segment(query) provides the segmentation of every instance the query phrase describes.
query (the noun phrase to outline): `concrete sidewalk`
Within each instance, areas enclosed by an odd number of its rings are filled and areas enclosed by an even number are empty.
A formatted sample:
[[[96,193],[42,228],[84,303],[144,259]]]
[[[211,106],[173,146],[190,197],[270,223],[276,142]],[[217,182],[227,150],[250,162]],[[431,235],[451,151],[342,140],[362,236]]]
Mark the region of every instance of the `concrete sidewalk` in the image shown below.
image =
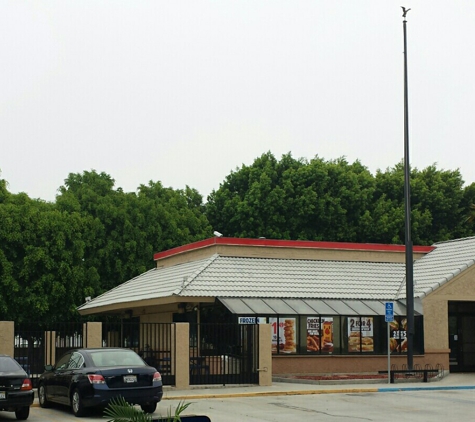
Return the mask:
[[[425,383],[421,381],[413,382],[400,381],[393,384],[387,383],[387,380],[369,383],[367,382],[356,383],[353,379],[351,384],[344,381],[333,382],[330,384],[315,384],[298,382],[298,380],[293,380],[293,382],[275,382],[270,386],[263,387],[259,386],[209,386],[195,387],[188,390],[178,390],[172,387],[164,387],[164,393],[163,400],[188,400],[193,399],[245,397],[262,396],[297,395],[351,393],[378,392],[420,390],[440,390],[463,389],[475,389],[475,373],[473,374],[450,374],[441,379]]]

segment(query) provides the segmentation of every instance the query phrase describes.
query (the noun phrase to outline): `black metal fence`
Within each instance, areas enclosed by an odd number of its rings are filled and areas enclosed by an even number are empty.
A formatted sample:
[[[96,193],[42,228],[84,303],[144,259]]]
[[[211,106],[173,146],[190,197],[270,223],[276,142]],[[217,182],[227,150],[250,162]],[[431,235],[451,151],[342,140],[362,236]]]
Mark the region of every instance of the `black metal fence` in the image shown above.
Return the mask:
[[[190,324],[190,356],[189,360],[190,384],[249,384],[258,383],[258,354],[259,334],[258,325],[217,324]],[[171,323],[140,323],[139,318],[130,320],[102,323],[102,347],[125,347],[136,351],[150,365],[160,371],[164,385],[175,385],[176,349],[181,346],[176,343],[176,325]],[[39,376],[43,373],[45,364],[53,364],[64,353],[72,348],[91,347],[87,343],[87,324],[78,322],[56,324],[52,326],[39,323],[16,324],[14,334],[14,357],[28,373],[33,382],[33,386],[37,387]]]
[[[139,319],[131,318],[130,320],[111,323],[103,323],[102,328],[102,338],[104,347],[125,347],[130,348],[137,352],[149,365],[154,367],[162,374],[162,381],[164,385],[175,385],[175,357],[174,348],[172,344],[172,337],[175,338],[175,325],[170,323],[140,323]]]
[[[74,322],[72,323],[60,323],[53,326],[37,323],[16,324],[14,332],[14,357],[26,371],[30,377],[35,388],[38,382],[39,376],[43,373],[45,364],[52,363],[53,356],[59,357],[65,352],[70,349],[83,346],[86,335],[83,323]],[[48,333],[55,332],[54,336]]]
[[[205,384],[247,384],[258,383],[258,373],[257,369],[258,361],[259,327],[255,325],[220,324],[190,324],[190,385]]]

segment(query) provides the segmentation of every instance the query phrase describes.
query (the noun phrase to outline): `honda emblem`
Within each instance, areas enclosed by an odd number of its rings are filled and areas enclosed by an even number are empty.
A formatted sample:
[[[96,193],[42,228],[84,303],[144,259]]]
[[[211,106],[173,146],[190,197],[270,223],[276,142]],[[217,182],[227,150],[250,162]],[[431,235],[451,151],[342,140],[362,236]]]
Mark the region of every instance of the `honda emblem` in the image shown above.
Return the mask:
[[[132,369],[128,369],[128,373],[131,373],[129,374],[133,373],[133,370]]]

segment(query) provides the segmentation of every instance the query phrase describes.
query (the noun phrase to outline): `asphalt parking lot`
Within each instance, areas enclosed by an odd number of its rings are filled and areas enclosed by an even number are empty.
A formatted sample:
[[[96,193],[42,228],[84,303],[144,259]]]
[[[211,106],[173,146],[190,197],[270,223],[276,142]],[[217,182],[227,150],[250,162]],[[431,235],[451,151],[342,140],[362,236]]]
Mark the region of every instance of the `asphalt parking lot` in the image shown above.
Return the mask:
[[[208,415],[212,422],[234,422],[238,421],[261,422],[286,422],[303,420],[325,422],[344,422],[361,421],[386,422],[390,420],[417,422],[438,422],[455,421],[464,422],[473,421],[473,410],[475,403],[475,389],[449,390],[398,391],[388,392],[350,392],[326,394],[284,395],[248,397],[206,398],[188,400],[191,404],[186,413]],[[100,412],[79,419],[74,416],[67,407],[57,407],[45,409],[35,406],[31,408],[29,420],[41,422],[52,421],[94,421],[105,420]],[[180,400],[162,400],[154,416],[165,416],[169,408],[174,409]],[[0,412],[0,422],[16,420],[13,413]]]
[[[234,422],[238,421],[261,422],[317,421],[322,422],[386,422],[394,420],[399,421],[422,422],[440,422],[455,421],[466,422],[474,420],[473,411],[475,403],[475,390],[451,390],[449,391],[410,391],[379,393],[352,393],[280,396],[195,400],[189,408],[190,412],[209,416],[212,422]],[[177,401],[169,401],[169,405],[176,406]]]

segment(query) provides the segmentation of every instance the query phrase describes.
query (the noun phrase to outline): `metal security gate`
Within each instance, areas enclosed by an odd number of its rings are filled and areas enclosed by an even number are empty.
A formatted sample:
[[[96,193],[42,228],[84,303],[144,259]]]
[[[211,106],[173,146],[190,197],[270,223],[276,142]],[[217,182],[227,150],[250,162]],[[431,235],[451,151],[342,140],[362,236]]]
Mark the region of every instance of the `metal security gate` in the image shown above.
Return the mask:
[[[122,321],[102,323],[102,337],[103,347],[124,347],[132,349],[142,357],[149,365],[154,367],[161,373],[163,385],[175,385],[175,355],[172,345],[172,338],[175,338],[175,325],[170,323],[140,323],[139,318],[131,318]]]
[[[87,325],[82,323],[61,323],[59,324],[55,324],[54,328],[55,336],[54,341],[55,353],[55,360],[57,361],[63,354],[72,349],[87,347],[86,341],[87,335]],[[53,339],[46,338],[47,344],[52,342]],[[53,365],[55,362],[51,362]]]
[[[190,324],[190,385],[215,384],[258,384],[258,334],[258,325],[218,324]]]
[[[37,387],[37,380],[44,370],[45,360],[45,330],[36,324],[23,324],[21,325],[15,325],[14,342],[14,358],[24,369],[32,380],[33,386]]]
[[[39,377],[44,371],[45,364],[54,364],[53,357],[57,360],[64,352],[73,348],[83,347],[83,339],[87,333],[83,333],[84,325],[76,322],[68,323],[58,323],[51,326],[35,322],[31,323],[15,324],[14,337],[14,357],[27,373],[31,379],[34,387],[37,387]]]

